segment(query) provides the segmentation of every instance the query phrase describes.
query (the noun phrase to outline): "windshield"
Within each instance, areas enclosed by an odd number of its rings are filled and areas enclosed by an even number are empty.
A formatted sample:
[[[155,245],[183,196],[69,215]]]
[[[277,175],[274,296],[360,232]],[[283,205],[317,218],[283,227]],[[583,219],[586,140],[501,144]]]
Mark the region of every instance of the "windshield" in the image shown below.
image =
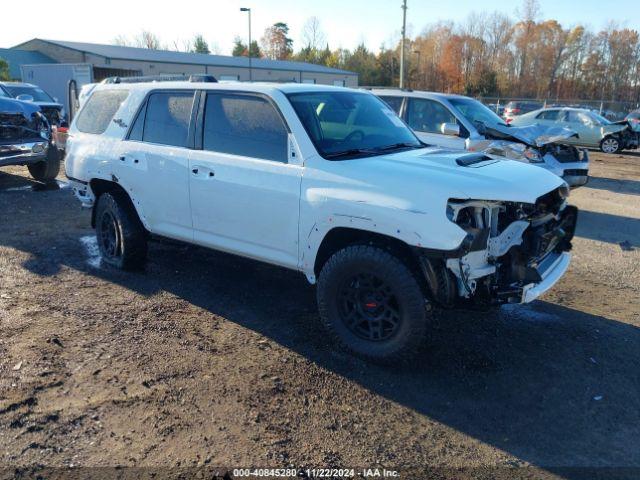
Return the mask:
[[[612,123],[611,121],[604,117],[594,112],[589,111],[588,114],[596,123],[604,125],[608,125]]]
[[[295,111],[318,151],[324,158],[354,158],[381,154],[403,149],[420,148],[424,146],[398,116],[382,100],[368,93],[343,91],[326,91],[297,93],[287,95]]]
[[[468,98],[450,98],[449,101],[467,120],[473,124],[480,123],[488,126],[495,125],[508,126],[499,116],[479,101]]]
[[[20,95],[29,95],[33,97],[35,102],[54,102],[54,100],[45,92],[41,89],[36,87],[26,86],[21,86],[5,85],[6,90],[9,92],[12,97],[16,98]]]

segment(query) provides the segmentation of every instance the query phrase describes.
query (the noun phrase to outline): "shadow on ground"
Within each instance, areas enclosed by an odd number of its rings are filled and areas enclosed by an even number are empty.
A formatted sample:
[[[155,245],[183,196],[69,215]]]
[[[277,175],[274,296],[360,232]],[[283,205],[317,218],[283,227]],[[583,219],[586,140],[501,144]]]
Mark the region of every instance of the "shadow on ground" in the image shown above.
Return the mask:
[[[576,232],[576,236],[620,245],[624,245],[624,249],[640,247],[640,219],[616,215],[585,210],[580,210],[578,216],[578,220]]]
[[[430,346],[411,367],[389,368],[368,365],[345,354],[335,353],[318,326],[313,288],[298,273],[196,247],[152,242],[147,272],[131,274],[89,266],[79,237],[90,234],[87,212],[79,213],[68,189],[56,192],[0,192],[0,202],[30,205],[33,222],[57,225],[34,237],[24,235],[19,227],[12,228],[7,210],[0,212],[0,224],[10,226],[0,231],[0,245],[28,252],[32,256],[23,267],[43,276],[55,274],[64,266],[112,282],[143,295],[166,291],[237,324],[257,332],[373,392],[523,460],[556,472],[567,478],[588,478],[558,468],[575,465],[601,467],[640,466],[640,369],[640,329],[615,320],[540,301],[530,306],[505,308],[493,313],[468,313],[440,316],[434,319]]]
[[[601,177],[590,177],[586,187],[587,188],[602,190],[606,190],[614,193],[618,193],[636,195],[640,195],[640,182],[635,180],[620,179],[616,179]]]

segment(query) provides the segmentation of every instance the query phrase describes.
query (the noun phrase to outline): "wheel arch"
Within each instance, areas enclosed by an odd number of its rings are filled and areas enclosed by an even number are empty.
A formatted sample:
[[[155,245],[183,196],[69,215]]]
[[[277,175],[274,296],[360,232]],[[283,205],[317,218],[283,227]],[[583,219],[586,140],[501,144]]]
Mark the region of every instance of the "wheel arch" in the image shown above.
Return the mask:
[[[89,181],[89,186],[95,198],[92,210],[91,221],[91,226],[95,229],[95,223],[96,209],[100,196],[106,193],[114,193],[126,200],[137,214],[138,218],[145,228],[147,228],[144,217],[140,213],[135,203],[125,188],[117,182],[113,180],[108,180],[100,178],[94,178]]]
[[[368,230],[340,226],[336,226],[328,231],[322,239],[316,253],[313,268],[314,275],[317,277],[326,261],[336,252],[346,247],[359,244],[364,245],[372,245],[389,251],[398,257],[412,268],[418,265],[418,255],[415,248],[402,240],[388,235]]]

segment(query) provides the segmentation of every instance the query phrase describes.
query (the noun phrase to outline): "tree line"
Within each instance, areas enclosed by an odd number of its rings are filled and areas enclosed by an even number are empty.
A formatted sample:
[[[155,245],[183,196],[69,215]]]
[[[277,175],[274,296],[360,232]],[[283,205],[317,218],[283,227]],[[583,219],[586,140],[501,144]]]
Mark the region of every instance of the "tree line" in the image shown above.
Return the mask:
[[[405,53],[407,87],[481,96],[536,98],[584,99],[640,102],[640,40],[638,32],[612,23],[600,31],[593,31],[581,25],[566,27],[555,20],[542,20],[538,0],[525,0],[514,18],[501,12],[485,13],[472,13],[462,22],[446,21],[428,25],[416,37],[407,39]],[[391,86],[399,85],[400,41],[390,47],[383,45],[375,52],[362,43],[352,50],[343,48],[332,49],[317,17],[310,17],[303,26],[300,49],[295,50],[287,22],[278,22],[267,28],[260,39],[249,46],[239,37],[235,38],[231,54],[235,56],[247,56],[250,50],[252,58],[302,61],[357,72],[360,85]],[[173,49],[199,53],[220,53],[216,44],[212,48],[200,33],[189,42],[174,42]],[[115,38],[117,44],[159,49],[166,48],[153,33],[143,32],[133,40]]]

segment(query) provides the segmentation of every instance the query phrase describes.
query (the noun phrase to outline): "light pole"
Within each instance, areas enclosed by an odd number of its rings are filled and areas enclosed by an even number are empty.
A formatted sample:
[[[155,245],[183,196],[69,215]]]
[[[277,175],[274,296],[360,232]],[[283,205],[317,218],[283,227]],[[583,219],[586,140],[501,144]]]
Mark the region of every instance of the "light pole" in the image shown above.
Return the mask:
[[[407,1],[403,0],[403,4],[402,7],[403,11],[403,15],[402,32],[401,30],[402,37],[401,41],[400,64],[400,75],[399,84],[400,88],[404,88],[405,78],[405,49],[406,27],[406,19]]]
[[[414,50],[413,53],[417,55],[417,64],[416,68],[418,79],[421,77],[420,70],[421,50]]]
[[[249,81],[252,82],[252,63],[251,48],[252,44],[251,37],[251,8],[241,7],[240,10],[242,12],[248,12],[248,48],[249,70]]]

